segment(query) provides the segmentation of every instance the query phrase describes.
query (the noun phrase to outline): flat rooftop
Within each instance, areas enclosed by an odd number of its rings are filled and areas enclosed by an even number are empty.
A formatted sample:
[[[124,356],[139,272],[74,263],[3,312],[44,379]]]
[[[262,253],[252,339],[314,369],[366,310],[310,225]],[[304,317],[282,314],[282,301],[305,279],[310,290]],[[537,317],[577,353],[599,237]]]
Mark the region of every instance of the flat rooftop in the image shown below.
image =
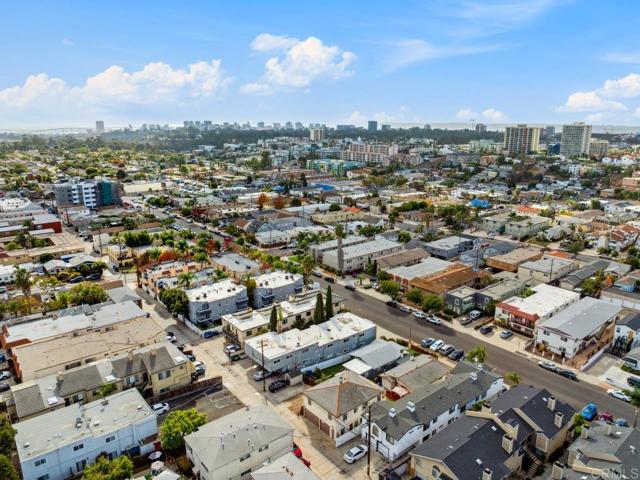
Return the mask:
[[[343,248],[343,253],[344,259],[354,258],[377,253],[377,252],[389,249],[402,247],[401,243],[396,242],[380,237],[369,241],[349,246]],[[326,253],[325,255],[337,255],[337,251],[334,250]]]
[[[278,270],[270,273],[267,273],[254,277],[257,288],[277,288],[289,285],[293,283],[302,283],[303,279],[302,275],[290,273]]]
[[[236,253],[230,253],[226,254],[213,256],[211,259],[213,263],[224,267],[231,271],[238,272],[245,272],[257,268],[259,265],[254,261]]]
[[[514,296],[502,302],[527,314],[534,315],[541,317],[548,315],[557,309],[568,303],[576,301],[580,296],[578,293],[545,284],[540,284],[532,288],[535,293],[525,298],[518,296]]]
[[[405,279],[410,280],[414,278],[428,276],[445,270],[451,267],[453,263],[448,261],[439,259],[434,257],[423,258],[423,260],[415,265],[397,267],[387,270],[390,275],[399,277]]]
[[[133,388],[107,397],[108,405],[103,405],[103,399],[82,405],[77,403],[18,423],[13,425],[17,432],[15,437],[18,454],[22,462],[59,449],[86,438],[98,437],[156,417],[155,413],[139,393],[137,389]]]
[[[246,287],[239,285],[227,278],[216,283],[202,286],[188,290],[185,292],[190,302],[201,301],[215,301],[236,296],[242,291],[246,291]]]

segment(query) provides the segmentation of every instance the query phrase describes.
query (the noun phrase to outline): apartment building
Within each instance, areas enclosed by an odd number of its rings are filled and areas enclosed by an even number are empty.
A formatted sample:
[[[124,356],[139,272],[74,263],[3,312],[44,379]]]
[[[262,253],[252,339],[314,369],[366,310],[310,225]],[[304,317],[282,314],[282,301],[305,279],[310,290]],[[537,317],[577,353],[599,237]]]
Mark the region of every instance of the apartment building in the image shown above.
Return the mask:
[[[350,161],[372,163],[382,163],[392,156],[398,155],[399,151],[398,145],[390,145],[378,143],[354,142],[349,145],[346,149],[341,152],[341,160]]]
[[[265,406],[243,408],[199,427],[197,431],[185,436],[186,455],[191,462],[194,475],[201,480],[248,480],[253,472],[289,453],[293,450],[293,430],[283,418],[270,408]]]
[[[275,302],[281,302],[287,300],[289,296],[301,293],[304,287],[304,283],[303,276],[299,274],[294,274],[282,271],[275,271],[254,277],[255,285],[252,295],[252,303],[254,308],[263,308],[273,304]]]
[[[135,388],[145,394],[156,396],[171,390],[179,389],[192,383],[193,365],[174,345],[168,342],[161,342],[132,350],[126,353],[103,359],[12,386],[13,403],[7,406],[12,417],[22,420],[65,407],[71,404],[92,402],[101,399],[105,385],[117,392]]]
[[[581,294],[545,284],[540,284],[523,292],[518,296],[514,296],[496,305],[494,318],[507,324],[509,328],[531,337],[534,335],[537,322],[545,320],[569,306],[577,302]]]
[[[136,389],[130,389],[84,405],[76,403],[52,412],[13,424],[16,431],[15,441],[23,478],[37,480],[63,480],[75,475],[81,475],[85,467],[92,464],[99,455],[106,454],[108,458],[112,459],[124,454],[135,455],[146,455],[153,450],[158,431],[156,415]]]
[[[53,186],[57,207],[63,207],[77,205],[83,205],[88,208],[93,209],[99,208],[104,206],[121,205],[122,203],[120,193],[121,187],[119,183],[106,180],[91,180],[82,182],[58,184]]]
[[[577,263],[571,260],[551,256],[547,256],[538,260],[525,262],[519,265],[517,274],[519,279],[523,281],[527,281],[534,280],[545,283],[551,283],[568,275],[577,268]]]
[[[574,122],[573,124],[567,125],[563,125],[562,129],[560,155],[568,158],[572,157],[589,156],[592,130],[592,125],[587,125],[583,122]]]
[[[371,410],[371,448],[390,461],[394,461],[418,445],[436,436],[439,432],[452,423],[474,404],[497,395],[503,389],[503,381],[502,377],[482,367],[463,360],[446,377],[428,384],[397,400],[384,400],[375,404]],[[368,425],[362,427],[362,440],[367,441]]]
[[[188,310],[188,316],[190,321],[195,324],[202,325],[219,326],[221,331],[222,322],[221,317],[226,314],[231,314],[247,308],[249,300],[247,294],[247,289],[245,286],[236,284],[231,279],[225,279],[213,284],[206,284],[196,288],[190,289],[185,292],[189,301]]]
[[[400,251],[404,248],[403,244],[386,239],[382,237],[377,237],[376,239],[343,248],[343,273],[364,270],[370,262],[379,257]],[[322,263],[328,267],[332,268],[337,271],[340,269],[339,256],[338,249],[324,252]]]
[[[140,278],[142,288],[154,298],[157,299],[160,293],[163,289],[172,288],[177,281],[179,274],[197,274],[208,266],[201,262],[177,260],[161,263],[145,268]]]
[[[323,263],[323,257],[325,253],[338,250],[338,240],[329,240],[329,241],[323,242],[319,244],[310,246],[310,251],[317,263]],[[343,248],[364,243],[371,241],[367,237],[354,235],[350,235],[343,239],[342,240]]]
[[[244,276],[256,274],[260,269],[260,265],[256,262],[246,257],[233,252],[227,252],[229,253],[220,254],[210,257],[210,262],[217,268],[223,271],[236,281],[240,281]]]
[[[257,364],[264,365],[264,369],[271,372],[287,372],[300,370],[311,371],[316,367],[329,366],[348,360],[348,354],[354,350],[370,343],[376,338],[376,325],[370,321],[346,311],[336,315],[326,322],[303,329],[296,328],[280,333],[269,332],[245,340],[245,352]]]
[[[607,140],[595,139],[591,139],[589,146],[589,156],[596,159],[601,159],[608,154],[609,147],[609,143]]]
[[[518,125],[505,127],[503,147],[509,155],[529,155],[537,151],[538,151],[541,131],[541,127],[530,127],[524,124],[520,124]]]

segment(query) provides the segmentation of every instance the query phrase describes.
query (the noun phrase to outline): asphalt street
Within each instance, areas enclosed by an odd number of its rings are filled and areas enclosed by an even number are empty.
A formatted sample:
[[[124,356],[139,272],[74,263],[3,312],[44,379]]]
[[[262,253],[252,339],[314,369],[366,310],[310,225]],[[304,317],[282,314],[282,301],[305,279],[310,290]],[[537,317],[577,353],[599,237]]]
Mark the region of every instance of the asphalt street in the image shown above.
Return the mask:
[[[622,417],[632,421],[635,409],[630,405],[610,397],[601,389],[589,383],[572,381],[541,368],[532,360],[518,353],[508,351],[489,343],[480,341],[476,338],[449,327],[446,323],[436,326],[430,324],[396,308],[387,306],[384,302],[358,291],[350,291],[338,284],[332,284],[332,291],[345,298],[347,309],[402,337],[411,338],[415,343],[426,337],[438,338],[467,352],[479,344],[485,345],[487,353],[487,364],[500,373],[517,372],[522,376],[521,385],[532,385],[546,388],[559,399],[568,403],[579,409],[588,403],[596,403],[600,412],[608,411],[616,417]],[[323,279],[317,279],[325,289],[329,284]]]

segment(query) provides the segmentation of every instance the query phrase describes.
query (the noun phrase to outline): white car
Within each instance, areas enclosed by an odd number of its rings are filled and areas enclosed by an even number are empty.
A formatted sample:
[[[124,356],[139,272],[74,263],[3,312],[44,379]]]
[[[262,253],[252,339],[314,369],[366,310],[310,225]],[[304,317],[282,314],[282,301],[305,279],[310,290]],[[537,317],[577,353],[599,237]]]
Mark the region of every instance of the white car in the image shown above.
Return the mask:
[[[432,324],[435,325],[440,325],[441,323],[441,319],[435,316],[427,316],[427,321]]]
[[[154,404],[152,407],[153,411],[158,415],[164,414],[165,413],[169,411],[170,407],[168,403],[157,403],[159,404]]]
[[[620,390],[609,389],[608,391],[607,389],[607,394],[612,397],[623,401],[626,402],[630,402],[631,398],[622,391]]]
[[[368,450],[367,446],[363,444],[355,446],[345,453],[343,458],[346,462],[351,464],[355,462],[366,455]]]
[[[172,343],[177,343],[177,338],[174,333],[168,332],[166,336],[166,340]]]
[[[407,313],[411,313],[413,309],[407,305],[401,304],[399,307],[399,309],[403,312]]]
[[[427,319],[427,315],[422,312],[418,311],[414,311],[416,312],[413,312],[413,316],[419,319]]]
[[[11,376],[11,375],[10,371],[6,370],[5,370],[1,372],[0,373],[0,380],[6,380],[10,378]]]
[[[442,340],[437,340],[429,347],[431,351],[436,352],[446,343]]]

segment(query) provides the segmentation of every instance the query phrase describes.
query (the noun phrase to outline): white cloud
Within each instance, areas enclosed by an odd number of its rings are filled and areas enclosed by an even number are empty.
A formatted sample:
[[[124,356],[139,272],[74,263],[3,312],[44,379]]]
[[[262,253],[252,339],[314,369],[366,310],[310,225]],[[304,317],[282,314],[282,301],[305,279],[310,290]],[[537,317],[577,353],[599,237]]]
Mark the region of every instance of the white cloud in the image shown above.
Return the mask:
[[[479,116],[478,113],[468,108],[461,108],[456,114],[456,119],[460,121],[467,122],[477,118]]]
[[[222,69],[220,60],[213,60],[209,62],[203,61],[189,65],[187,69],[175,69],[169,65],[161,62],[148,63],[139,71],[127,72],[122,67],[114,65],[87,79],[83,85],[73,86],[59,78],[52,78],[44,73],[27,77],[24,84],[0,90],[0,108],[16,112],[27,109],[34,111],[60,110],[72,111],[81,108],[94,108],[107,112],[111,109],[128,105],[166,105],[198,98],[215,96],[227,86],[231,79]]]
[[[503,122],[507,120],[507,115],[503,112],[493,108],[487,108],[482,113],[483,118],[490,122],[497,123]]]
[[[591,112],[605,110],[625,110],[626,108],[622,103],[614,101],[607,100],[601,97],[597,91],[590,91],[586,92],[575,92],[569,96],[565,104],[557,108],[557,111],[562,112]]]
[[[241,92],[247,94],[265,95],[269,95],[275,93],[273,88],[271,86],[264,83],[248,83],[241,86],[240,89]]]
[[[611,117],[611,114],[608,112],[598,112],[596,113],[592,113],[585,116],[584,121],[588,123],[599,123]]]
[[[635,73],[631,73],[626,76],[615,80],[607,80],[599,91],[604,96],[608,98],[628,98],[640,96],[640,75]]]
[[[285,51],[295,46],[300,41],[294,37],[271,35],[273,34],[264,33],[259,35],[252,41],[251,46],[252,49],[260,52],[281,51]]]
[[[255,50],[256,43],[261,49],[284,49],[282,55],[269,58],[265,65],[265,70],[260,80],[243,86],[240,90],[246,93],[261,93],[270,92],[277,89],[296,89],[309,87],[314,81],[325,78],[335,80],[349,76],[355,73],[350,68],[357,58],[352,52],[343,51],[337,46],[326,45],[319,39],[315,37],[309,37],[302,41],[288,37],[277,37],[266,34],[261,34],[252,42],[252,46]]]
[[[64,46],[71,47],[75,45],[75,43],[71,40],[67,38],[64,38],[62,41],[62,45]]]
[[[386,63],[386,70],[390,72],[410,64],[424,61],[440,59],[484,53],[496,50],[500,47],[496,45],[473,46],[439,47],[421,39],[408,39],[395,42],[394,47]]]

